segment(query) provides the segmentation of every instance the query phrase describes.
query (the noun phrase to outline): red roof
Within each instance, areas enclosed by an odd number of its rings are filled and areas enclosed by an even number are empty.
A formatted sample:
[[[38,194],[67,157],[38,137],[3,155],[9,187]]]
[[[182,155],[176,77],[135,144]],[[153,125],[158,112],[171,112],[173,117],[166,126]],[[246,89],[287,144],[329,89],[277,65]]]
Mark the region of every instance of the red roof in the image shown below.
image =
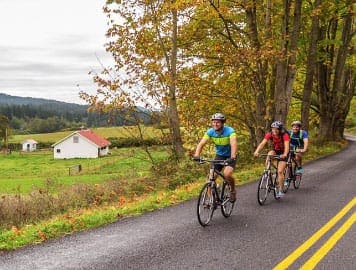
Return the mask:
[[[91,141],[97,145],[101,147],[103,147],[111,144],[110,143],[108,140],[107,140],[99,136],[90,130],[89,129],[87,130],[82,130],[78,131],[78,135],[79,134]]]

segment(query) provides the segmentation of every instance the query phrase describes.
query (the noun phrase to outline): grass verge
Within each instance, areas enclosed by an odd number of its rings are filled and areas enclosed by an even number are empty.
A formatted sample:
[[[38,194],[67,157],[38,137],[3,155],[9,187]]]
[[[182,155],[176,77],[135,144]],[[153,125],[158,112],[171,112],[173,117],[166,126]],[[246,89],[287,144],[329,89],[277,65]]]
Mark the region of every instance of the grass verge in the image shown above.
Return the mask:
[[[201,177],[197,178],[192,175],[188,176],[184,175],[194,180],[190,183],[176,186],[173,190],[168,187],[164,190],[156,191],[154,190],[149,193],[138,196],[134,194],[130,197],[120,196],[116,202],[104,203],[98,206],[93,205],[89,208],[69,211],[63,214],[58,214],[49,219],[20,227],[13,226],[11,229],[5,229],[0,232],[0,250],[11,250],[31,244],[37,244],[52,238],[57,237],[76,232],[93,228],[104,225],[125,217],[133,216],[171,205],[196,197],[205,179]],[[236,170],[236,176],[239,185],[245,184],[256,180],[263,169],[263,162],[259,161],[253,164],[245,165],[241,168]],[[319,148],[315,147],[310,147],[310,151],[305,156],[304,162],[326,155],[336,152],[345,147],[346,143],[333,143]]]

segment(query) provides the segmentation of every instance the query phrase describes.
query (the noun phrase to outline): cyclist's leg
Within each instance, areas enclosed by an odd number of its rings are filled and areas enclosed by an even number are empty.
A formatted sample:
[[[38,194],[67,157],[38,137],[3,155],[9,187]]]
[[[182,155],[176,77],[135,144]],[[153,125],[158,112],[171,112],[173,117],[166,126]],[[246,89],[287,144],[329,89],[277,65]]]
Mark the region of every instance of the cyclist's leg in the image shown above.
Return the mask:
[[[296,153],[295,160],[296,158],[297,168],[297,173],[300,174],[303,172],[302,165],[302,153]]]
[[[236,200],[236,182],[233,176],[234,169],[236,166],[236,160],[234,163],[224,167],[224,169],[223,174],[225,178],[227,183],[229,184],[231,188],[230,197],[230,201],[233,202]],[[227,157],[223,158],[226,159],[227,159]]]
[[[271,150],[266,154],[271,155],[276,155],[276,151],[275,150]],[[265,167],[267,165],[268,159],[270,157],[266,157]],[[276,161],[274,160],[271,161],[275,164]]]
[[[231,187],[231,191],[234,192],[236,191],[235,182],[236,182],[233,176],[234,168],[235,167],[230,166],[226,166],[223,173],[226,180]]]
[[[283,189],[284,181],[284,171],[286,167],[287,164],[286,161],[282,160],[281,159],[278,163],[277,171],[278,173],[278,182],[279,190],[282,190]]]

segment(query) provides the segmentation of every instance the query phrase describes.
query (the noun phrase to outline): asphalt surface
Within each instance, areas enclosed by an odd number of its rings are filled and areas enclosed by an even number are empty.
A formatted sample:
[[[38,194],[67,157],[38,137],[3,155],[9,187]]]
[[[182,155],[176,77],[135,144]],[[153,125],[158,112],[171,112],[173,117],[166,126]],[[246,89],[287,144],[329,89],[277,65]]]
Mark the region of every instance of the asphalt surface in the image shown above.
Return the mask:
[[[339,153],[305,164],[303,177],[300,189],[296,190],[291,186],[285,197],[279,201],[275,201],[271,192],[264,207],[257,204],[257,182],[238,187],[237,204],[230,218],[225,219],[217,208],[210,226],[203,228],[198,223],[196,215],[196,199],[132,218],[122,219],[112,224],[96,229],[48,241],[42,244],[25,248],[0,255],[0,269],[130,269],[272,269],[313,235],[340,211],[346,205],[356,197],[356,137],[349,137],[354,140],[348,148]],[[356,269],[356,227],[354,223],[316,265],[315,269]],[[292,263],[288,269],[299,269],[341,227],[356,209],[353,207],[311,247]]]

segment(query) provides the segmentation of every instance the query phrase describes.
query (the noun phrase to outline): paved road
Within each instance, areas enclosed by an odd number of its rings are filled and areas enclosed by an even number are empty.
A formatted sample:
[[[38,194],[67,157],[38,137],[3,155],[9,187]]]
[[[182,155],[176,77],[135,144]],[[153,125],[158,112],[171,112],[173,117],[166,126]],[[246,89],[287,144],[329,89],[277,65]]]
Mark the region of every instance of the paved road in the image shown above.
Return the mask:
[[[137,217],[124,219],[110,225],[89,231],[52,240],[43,244],[0,255],[0,269],[144,269],[272,269],[304,243],[310,243],[312,236],[321,238],[300,256],[287,260],[290,264],[289,269],[298,269],[321,248],[323,256],[317,256],[320,260],[315,269],[355,269],[356,259],[356,226],[352,224],[342,231],[335,232],[350,223],[346,221],[355,211],[356,207],[339,212],[356,197],[356,141],[351,143],[349,148],[337,154],[304,165],[305,173],[299,190],[290,189],[285,198],[277,202],[270,196],[265,206],[258,206],[256,199],[256,182],[238,188],[238,205],[229,219],[222,218],[220,211],[216,211],[211,226],[203,228],[198,225],[195,213],[195,199]],[[328,224],[337,213],[344,213],[336,225],[324,230],[324,234],[317,233],[319,229]],[[338,236],[342,236],[328,252],[322,246],[329,240],[335,240]]]

